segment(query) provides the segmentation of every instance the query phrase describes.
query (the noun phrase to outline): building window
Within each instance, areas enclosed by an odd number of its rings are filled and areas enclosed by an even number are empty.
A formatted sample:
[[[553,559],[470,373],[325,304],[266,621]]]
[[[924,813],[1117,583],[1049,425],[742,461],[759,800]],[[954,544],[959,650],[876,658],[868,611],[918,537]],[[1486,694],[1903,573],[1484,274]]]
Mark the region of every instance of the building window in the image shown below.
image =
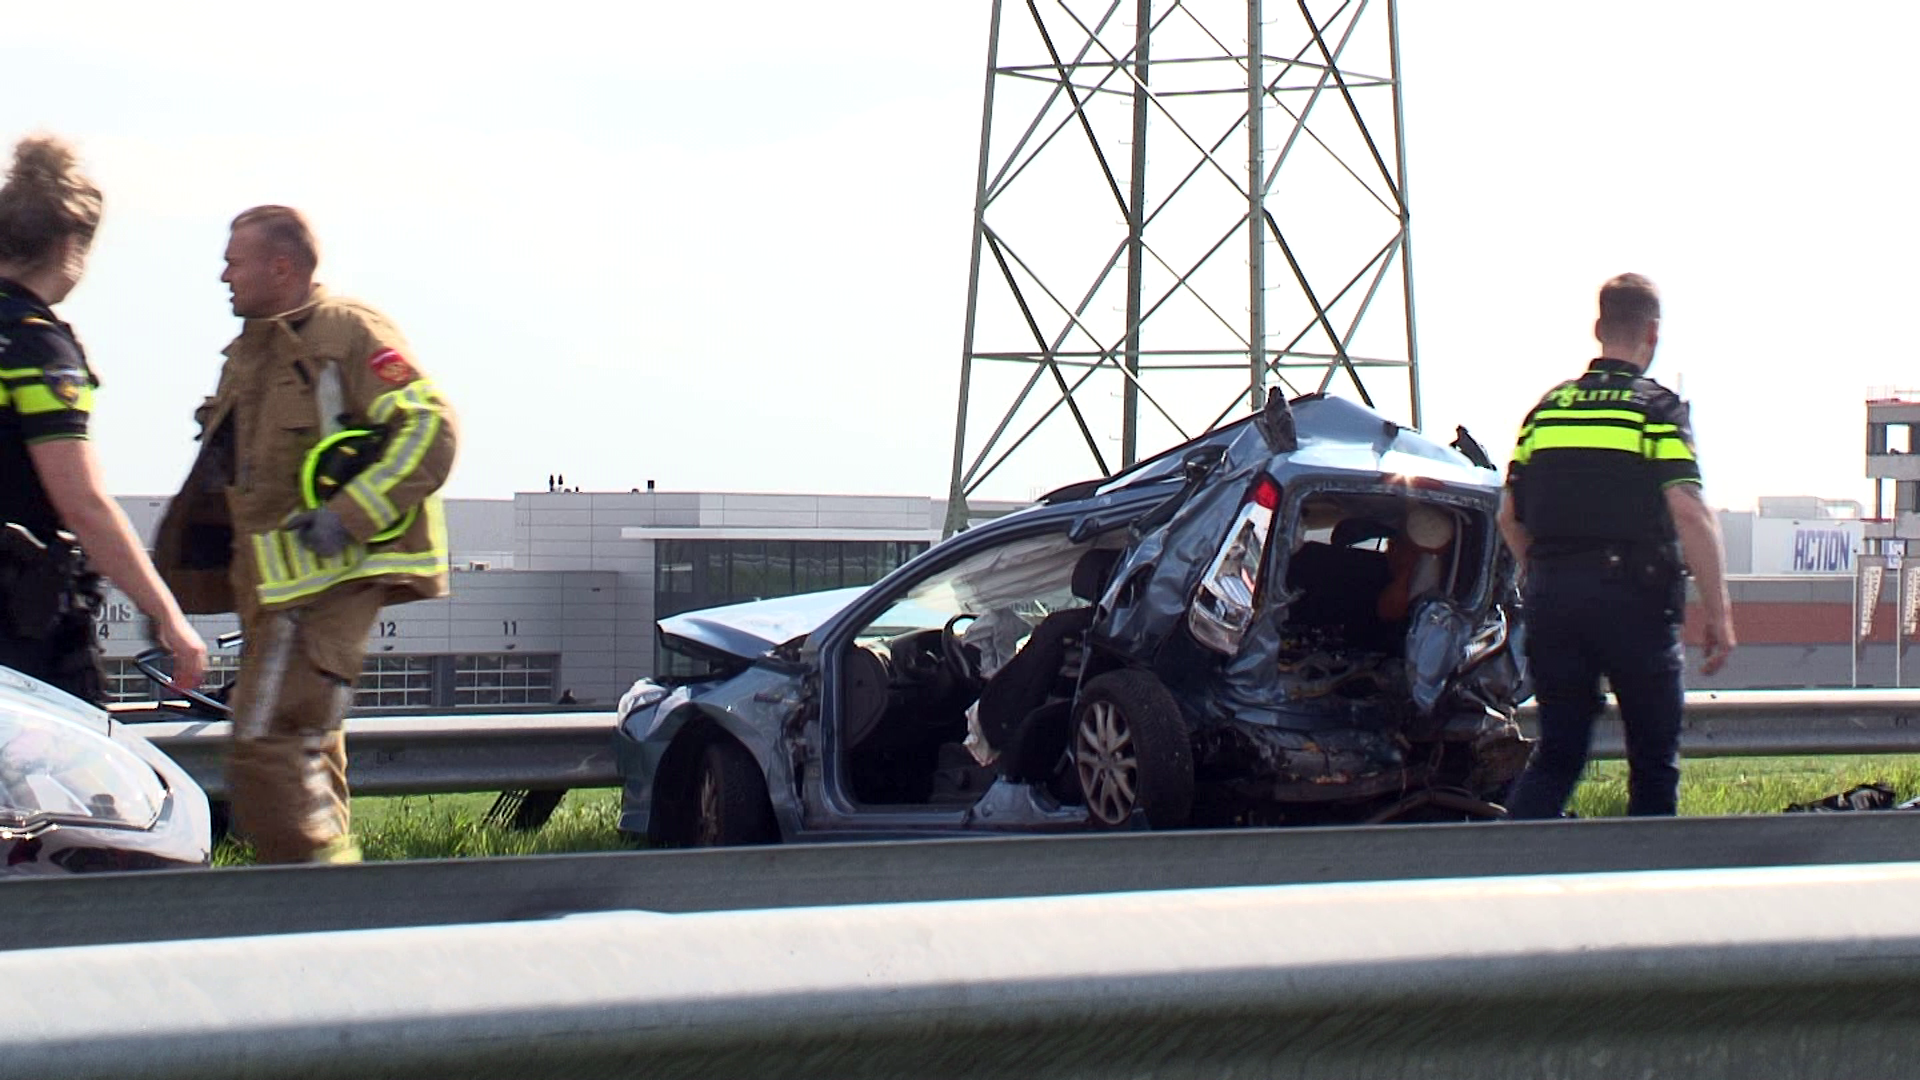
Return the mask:
[[[210,691],[223,688],[236,679],[240,665],[240,658],[237,652],[211,653],[207,659],[207,667],[201,683],[201,689]]]
[[[1867,451],[1868,455],[1911,454],[1916,452],[1913,423],[1868,423],[1868,446]]]
[[[454,707],[547,705],[555,703],[558,657],[550,654],[463,654],[454,658]]]
[[[102,660],[109,703],[135,703],[157,700],[154,686],[129,657],[107,657]],[[200,686],[201,690],[210,691],[224,687],[237,673],[239,662],[238,655],[215,653],[209,655],[207,670]],[[167,669],[170,665],[162,664],[162,670]]]
[[[711,673],[711,667],[706,663],[681,654],[656,647],[654,672],[656,677],[675,678],[697,678]]]
[[[743,540],[661,540],[656,550],[655,600],[657,617],[744,602],[873,583],[930,547],[925,541],[807,541]],[[654,671],[657,675],[683,677],[705,674],[707,665],[656,648]]]
[[[103,660],[108,701],[117,703],[152,701],[152,685],[149,679],[139,671],[130,658],[112,657]]]
[[[686,541],[667,540],[658,542],[656,552],[656,593],[663,595],[691,594],[695,577],[693,560],[692,544]]]
[[[356,687],[353,705],[355,709],[427,708],[433,706],[433,658],[428,656],[377,655],[365,657],[361,676]]]

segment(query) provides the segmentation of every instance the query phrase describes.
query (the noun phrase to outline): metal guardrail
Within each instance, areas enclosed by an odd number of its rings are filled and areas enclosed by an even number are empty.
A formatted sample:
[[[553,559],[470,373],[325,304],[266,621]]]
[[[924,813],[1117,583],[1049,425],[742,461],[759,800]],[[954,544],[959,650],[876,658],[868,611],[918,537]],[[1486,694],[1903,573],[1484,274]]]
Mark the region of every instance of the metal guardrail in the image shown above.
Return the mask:
[[[1515,875],[1897,862],[1920,854],[1920,813],[1884,812],[1737,817],[1331,827],[954,839],[375,863],[346,867],[273,867],[16,879],[0,882],[0,950],[115,943],[545,919],[562,914],[640,909],[675,913],[1210,888]]]
[[[1688,693],[1681,746],[1686,757],[1771,756],[1907,753],[1920,752],[1920,690],[1825,690],[1693,691]],[[1596,726],[1594,748],[1597,757],[1620,758],[1624,745],[1616,711],[1610,699],[1606,714]],[[1522,723],[1531,735],[1535,707],[1531,702],[1520,710]]]
[[[0,954],[0,983],[17,987],[0,1077],[295,1078],[607,1078],[1097,1077],[1553,1077],[1685,1076],[1696,1078],[1905,1075],[1919,1045],[1920,864],[1268,887],[666,916],[635,912],[521,923],[38,950]]]
[[[347,722],[348,776],[353,792],[363,795],[393,795],[612,787],[621,784],[612,757],[613,713],[560,713],[389,718],[352,718]],[[231,728],[226,722],[152,722],[130,726],[176,760],[214,798],[224,797],[223,759]]]
[[[565,712],[354,718],[348,721],[349,781],[358,795],[392,795],[611,787],[620,785],[611,750],[615,719],[611,712]],[[1835,690],[1827,691],[1690,691],[1682,747],[1688,757],[1920,753],[1920,690]],[[224,791],[221,761],[230,726],[211,722],[150,722],[134,727],[172,756],[217,799]],[[1612,705],[1596,727],[1595,756],[1620,758],[1624,744]],[[1521,724],[1532,732],[1532,704],[1522,707]]]

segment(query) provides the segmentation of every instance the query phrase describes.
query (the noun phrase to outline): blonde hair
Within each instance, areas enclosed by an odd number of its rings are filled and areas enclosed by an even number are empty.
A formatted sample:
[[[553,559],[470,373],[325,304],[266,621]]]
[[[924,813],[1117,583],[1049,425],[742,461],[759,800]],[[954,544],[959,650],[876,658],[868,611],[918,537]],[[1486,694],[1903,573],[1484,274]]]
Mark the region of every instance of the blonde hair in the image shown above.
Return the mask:
[[[100,191],[81,171],[74,151],[66,142],[50,135],[36,135],[21,139],[15,146],[13,163],[0,193],[0,261],[34,265],[48,257],[59,243],[72,235],[90,243],[100,221],[103,205]]]
[[[299,269],[309,273],[316,269],[319,259],[318,245],[311,228],[304,216],[294,208],[277,205],[264,205],[247,209],[233,219],[229,230],[236,230],[243,226],[259,227],[264,238],[272,249],[291,258]]]

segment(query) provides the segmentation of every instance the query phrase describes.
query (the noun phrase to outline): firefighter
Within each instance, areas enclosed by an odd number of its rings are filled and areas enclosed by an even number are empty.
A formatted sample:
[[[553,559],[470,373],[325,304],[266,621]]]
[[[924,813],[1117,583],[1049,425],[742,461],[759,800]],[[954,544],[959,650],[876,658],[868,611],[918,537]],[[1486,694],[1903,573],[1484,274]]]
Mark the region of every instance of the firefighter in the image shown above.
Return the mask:
[[[237,611],[245,634],[241,667],[232,700],[233,730],[227,773],[235,829],[251,839],[260,862],[358,861],[349,826],[342,723],[361,669],[368,637],[381,606],[446,595],[449,582],[444,514],[437,496],[455,457],[454,417],[390,320],[362,303],[330,295],[315,282],[318,248],[304,216],[287,207],[262,205],[233,219],[222,278],[245,325],[226,351],[217,389],[199,411],[201,451],[161,527],[157,558],[188,611]],[[367,430],[362,467],[311,506],[302,476],[316,448],[337,434]]]
[[[1718,523],[1704,501],[1687,404],[1645,374],[1657,346],[1661,303],[1654,285],[1642,275],[1624,273],[1602,286],[1595,332],[1602,350],[1584,374],[1551,389],[1526,417],[1514,452],[1498,525],[1523,569],[1529,664],[1539,708],[1539,740],[1508,801],[1512,818],[1558,818],[1586,766],[1593,722],[1604,707],[1599,685],[1603,675],[1615,694],[1626,735],[1631,816],[1675,814],[1683,698],[1683,658],[1678,632],[1685,611],[1685,571],[1694,576],[1705,617],[1705,675],[1718,671],[1735,645]]]
[[[96,568],[114,581],[150,619],[160,643],[173,652],[175,685],[188,689],[199,685],[207,650],[158,575],[124,513],[105,490],[87,432],[96,379],[72,331],[52,310],[77,286],[103,209],[99,190],[80,172],[71,150],[55,137],[35,136],[20,141],[0,199],[0,662],[100,706],[107,697],[92,620],[100,598]]]

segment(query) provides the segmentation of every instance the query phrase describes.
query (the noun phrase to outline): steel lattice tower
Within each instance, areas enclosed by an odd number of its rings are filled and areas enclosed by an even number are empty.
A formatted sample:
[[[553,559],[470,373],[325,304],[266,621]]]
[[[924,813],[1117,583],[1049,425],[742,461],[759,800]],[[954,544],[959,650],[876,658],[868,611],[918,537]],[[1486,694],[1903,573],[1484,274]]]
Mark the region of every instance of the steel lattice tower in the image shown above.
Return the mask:
[[[1026,490],[1115,471],[1261,402],[1266,387],[1350,394],[1418,427],[1420,414],[1395,0],[993,0],[969,284],[947,529],[965,527],[967,498],[1014,460]]]

